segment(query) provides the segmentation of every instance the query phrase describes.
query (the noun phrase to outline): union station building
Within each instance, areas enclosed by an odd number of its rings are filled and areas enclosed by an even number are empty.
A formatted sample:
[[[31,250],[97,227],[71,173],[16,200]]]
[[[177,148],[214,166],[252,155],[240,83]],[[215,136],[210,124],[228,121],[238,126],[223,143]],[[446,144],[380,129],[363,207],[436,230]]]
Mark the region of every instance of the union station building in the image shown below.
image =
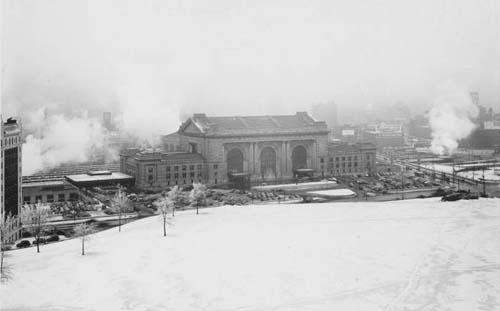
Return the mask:
[[[320,176],[346,174],[350,174],[373,167],[371,163],[375,161],[375,147],[351,149],[341,148],[341,152],[344,156],[333,155],[336,149],[328,143],[329,131],[325,122],[316,120],[304,112],[298,112],[294,115],[264,116],[210,117],[203,114],[195,114],[183,123],[177,132],[164,137],[164,146],[162,151],[130,149],[121,152],[121,171],[135,177],[136,186],[145,189],[160,189],[176,185],[183,186],[199,181],[211,185],[233,183],[247,185],[252,182],[270,182],[291,180],[303,176]],[[359,158],[359,164],[354,165],[354,157]],[[346,163],[340,164],[342,158]]]

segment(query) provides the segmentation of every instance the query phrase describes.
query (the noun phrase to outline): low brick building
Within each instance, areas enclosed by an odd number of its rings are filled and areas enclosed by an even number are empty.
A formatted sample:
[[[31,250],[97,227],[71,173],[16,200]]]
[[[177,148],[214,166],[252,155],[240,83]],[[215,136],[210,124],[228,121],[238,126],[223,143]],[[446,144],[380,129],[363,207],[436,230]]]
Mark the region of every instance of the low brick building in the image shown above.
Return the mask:
[[[22,186],[23,192],[23,204],[33,204],[38,202],[45,203],[63,202],[70,201],[75,201],[79,199],[79,192],[76,187],[61,179],[55,180],[43,180],[28,182],[23,182]]]
[[[204,158],[200,154],[194,153],[157,151],[153,150],[128,149],[123,151],[120,156],[121,160],[121,171],[127,174],[135,177],[135,186],[141,189],[154,190],[160,190],[174,186],[186,186],[191,185],[195,182],[206,182],[206,167]]]
[[[328,155],[325,159],[320,159],[321,171],[323,175],[336,176],[359,174],[371,174],[375,172],[376,146],[371,143],[353,143],[355,144],[342,143],[338,144],[330,143],[328,146]]]

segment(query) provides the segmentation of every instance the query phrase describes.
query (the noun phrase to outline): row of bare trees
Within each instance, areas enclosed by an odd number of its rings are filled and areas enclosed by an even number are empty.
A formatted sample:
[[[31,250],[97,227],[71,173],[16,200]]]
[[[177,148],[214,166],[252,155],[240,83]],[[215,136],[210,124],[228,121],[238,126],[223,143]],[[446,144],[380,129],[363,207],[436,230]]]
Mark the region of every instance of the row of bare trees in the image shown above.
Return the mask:
[[[31,233],[35,239],[37,253],[40,253],[40,244],[42,236],[45,232],[51,212],[49,207],[39,202],[31,205],[25,205],[22,209],[20,218],[25,230]],[[173,217],[175,217],[175,209],[182,205],[182,193],[179,187],[175,185],[169,192],[165,193],[154,203],[162,217],[163,229],[164,236],[167,236],[167,225],[173,225]],[[12,216],[7,216],[0,224],[0,240],[1,244],[0,257],[0,263],[1,281],[6,280],[10,277],[11,273],[10,267],[5,262],[6,255],[5,250],[7,250],[6,246],[7,224],[15,220]],[[129,201],[125,191],[120,187],[111,202],[111,206],[118,214],[118,227],[120,233],[121,231],[123,213],[129,209]],[[81,242],[81,254],[85,256],[85,242],[90,239],[90,235],[96,231],[94,224],[82,223],[75,226],[74,230],[75,236],[80,238]],[[204,204],[206,197],[206,186],[200,183],[195,183],[189,195],[189,201],[196,206],[196,213],[199,214],[199,206]]]
[[[175,209],[182,204],[182,200],[181,191],[178,186],[174,186],[169,192],[163,193],[161,197],[154,203],[157,208],[159,213],[162,217],[163,229],[164,236],[166,236],[167,230],[167,224],[172,225],[172,218],[175,217]],[[205,203],[206,195],[206,186],[200,183],[194,183],[193,188],[190,193],[189,198],[190,202],[196,204],[196,211],[199,215],[199,206]]]

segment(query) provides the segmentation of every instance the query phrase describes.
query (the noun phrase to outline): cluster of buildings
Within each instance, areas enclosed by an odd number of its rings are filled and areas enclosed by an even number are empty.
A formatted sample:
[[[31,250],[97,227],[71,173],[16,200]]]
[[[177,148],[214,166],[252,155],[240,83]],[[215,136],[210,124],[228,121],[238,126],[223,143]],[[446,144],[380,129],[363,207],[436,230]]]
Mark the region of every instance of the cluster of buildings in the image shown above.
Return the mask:
[[[11,118],[2,123],[1,180],[1,216],[3,220],[8,215],[18,216],[22,204],[41,203],[60,203],[79,200],[91,188],[119,184],[143,190],[158,191],[177,185],[183,187],[199,182],[213,186],[220,186],[244,188],[256,183],[294,182],[303,177],[323,177],[359,174],[370,174],[375,172],[376,146],[372,143],[350,143],[331,140],[331,131],[326,122],[317,120],[304,111],[291,115],[214,117],[203,114],[194,114],[179,126],[178,132],[163,136],[163,146],[158,149],[127,148],[126,142],[122,145],[119,164],[62,167],[30,176],[22,176],[22,133],[20,121]],[[109,114],[104,114],[104,123],[113,130]],[[17,223],[12,225],[13,240],[19,232]]]
[[[165,146],[160,150],[126,149],[120,155],[121,172],[135,177],[136,187],[143,189],[158,190],[176,185],[186,186],[196,182],[202,182],[213,186],[231,183],[239,185],[247,185],[251,183],[270,183],[296,180],[304,176],[333,176],[351,174],[369,174],[374,172],[376,147],[369,143],[350,144],[342,143],[335,143],[330,140],[330,131],[325,121],[318,121],[305,112],[298,112],[294,115],[210,117],[204,114],[195,114],[183,123],[177,132],[166,136],[163,141]]]

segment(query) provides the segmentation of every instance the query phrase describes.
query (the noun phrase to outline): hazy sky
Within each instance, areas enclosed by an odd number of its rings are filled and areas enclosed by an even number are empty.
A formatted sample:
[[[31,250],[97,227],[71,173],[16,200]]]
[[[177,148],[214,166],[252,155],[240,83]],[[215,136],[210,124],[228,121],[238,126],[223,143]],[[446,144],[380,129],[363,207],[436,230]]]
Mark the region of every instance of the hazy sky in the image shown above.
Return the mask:
[[[500,106],[500,1],[416,0],[359,1],[353,0],[340,1],[200,0],[136,0],[4,0],[4,52],[3,114],[9,114],[45,105],[57,109],[119,110],[125,104],[153,110],[160,106],[170,106],[173,113],[207,112],[211,114],[237,114],[286,113],[309,108],[313,103],[333,100],[341,107],[364,106],[401,102],[421,107],[430,103],[440,85],[451,81],[467,90],[479,90],[481,104]]]

